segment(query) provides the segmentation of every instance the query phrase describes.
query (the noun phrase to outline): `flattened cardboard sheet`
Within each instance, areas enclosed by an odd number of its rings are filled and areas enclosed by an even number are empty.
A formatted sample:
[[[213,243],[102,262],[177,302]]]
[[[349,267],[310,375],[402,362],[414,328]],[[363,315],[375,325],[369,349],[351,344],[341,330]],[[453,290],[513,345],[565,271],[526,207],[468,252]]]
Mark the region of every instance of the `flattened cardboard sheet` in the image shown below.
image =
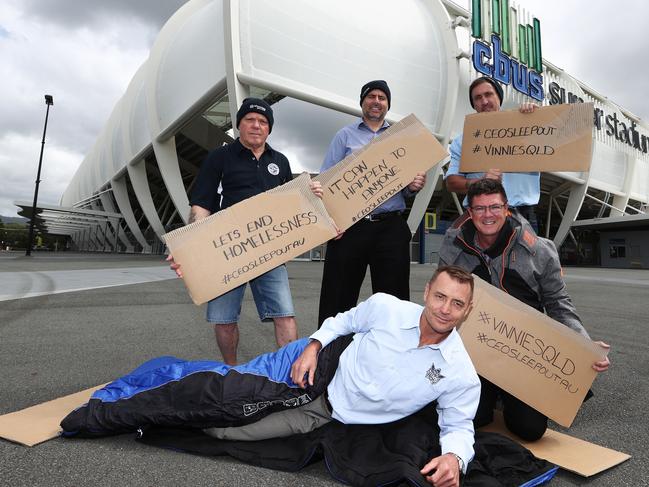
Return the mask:
[[[589,171],[592,155],[594,103],[563,104],[537,108],[533,113],[521,113],[516,110],[470,114],[465,117],[460,168],[460,172],[481,172],[493,168],[506,172],[553,171]]]
[[[590,477],[622,463],[632,457],[628,454],[616,451],[549,429],[541,439],[533,442],[527,442],[514,435],[505,427],[501,412],[494,415],[494,422],[479,430],[503,434],[528,449],[538,458],[544,459],[564,469],[585,477]]]
[[[473,306],[472,310],[459,329],[465,346],[479,374],[563,426],[570,426],[585,396],[597,374],[592,368],[592,364],[606,356],[606,351],[588,339],[506,293],[476,277]]]
[[[351,154],[328,170],[313,178],[322,184],[324,192],[323,201],[328,212],[341,230],[347,229],[410,184],[418,172],[426,172],[447,157],[448,153],[426,127],[419,121],[415,115],[411,114],[389,128],[359,151]]]
[[[0,437],[27,446],[32,446],[59,436],[61,431],[60,422],[74,409],[86,403],[94,392],[107,384],[103,384],[86,390],[62,397],[18,411],[0,416]]]
[[[320,198],[314,196],[309,188],[310,177],[305,173],[288,183],[250,198],[208,217],[166,234],[163,237],[176,263],[180,264],[184,282],[194,303],[201,304],[251,280],[336,236],[336,230]]]

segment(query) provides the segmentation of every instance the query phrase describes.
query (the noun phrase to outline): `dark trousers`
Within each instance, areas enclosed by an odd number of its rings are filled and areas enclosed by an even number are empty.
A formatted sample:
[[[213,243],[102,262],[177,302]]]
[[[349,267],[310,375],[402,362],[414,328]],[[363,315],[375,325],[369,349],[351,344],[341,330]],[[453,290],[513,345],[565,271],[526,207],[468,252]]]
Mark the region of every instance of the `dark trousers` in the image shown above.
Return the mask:
[[[474,421],[474,425],[476,429],[492,422],[493,418],[493,412],[498,398],[500,397],[503,405],[503,415],[505,424],[510,431],[526,441],[534,441],[542,437],[547,428],[547,417],[487,380],[480,376],[481,386],[481,392],[479,406]]]
[[[395,214],[382,221],[361,220],[347,230],[339,240],[330,240],[327,245],[320,298],[318,328],[326,318],[351,309],[357,304],[361,286],[369,265],[370,269],[373,293],[384,292],[409,301],[410,247],[411,232],[405,220],[401,215]]]

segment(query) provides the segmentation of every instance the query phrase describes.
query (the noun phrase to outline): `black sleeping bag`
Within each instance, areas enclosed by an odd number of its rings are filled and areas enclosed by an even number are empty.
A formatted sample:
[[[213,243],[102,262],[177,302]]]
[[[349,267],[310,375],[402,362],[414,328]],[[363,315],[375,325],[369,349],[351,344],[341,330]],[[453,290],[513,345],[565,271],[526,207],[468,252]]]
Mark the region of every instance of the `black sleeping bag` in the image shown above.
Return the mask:
[[[384,425],[348,425],[335,421],[307,434],[269,440],[246,442],[218,440],[203,433],[202,429],[208,427],[238,426],[254,422],[273,412],[306,404],[322,394],[335,373],[340,355],[351,341],[351,336],[338,338],[320,352],[315,385],[302,390],[289,378],[290,366],[308,343],[307,339],[298,340],[275,352],[262,355],[244,365],[231,367],[219,362],[189,362],[170,357],[156,358],[94,393],[88,403],[72,412],[61,422],[65,437],[93,437],[137,431],[139,441],[151,445],[205,455],[230,455],[247,463],[279,470],[294,471],[322,458],[334,479],[353,485],[428,485],[418,470],[440,452],[436,410],[434,403],[407,418]],[[535,457],[526,449],[503,436],[491,433],[476,433],[475,455],[462,484],[466,486],[532,486],[548,480],[556,471],[556,467]]]

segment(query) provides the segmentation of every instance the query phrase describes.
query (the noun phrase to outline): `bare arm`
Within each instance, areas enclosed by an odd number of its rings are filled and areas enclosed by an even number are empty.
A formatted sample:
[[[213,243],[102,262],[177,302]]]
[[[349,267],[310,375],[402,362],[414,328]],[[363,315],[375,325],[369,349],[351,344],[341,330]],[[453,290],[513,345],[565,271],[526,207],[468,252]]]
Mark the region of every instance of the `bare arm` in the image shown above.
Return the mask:
[[[211,211],[200,206],[196,205],[192,205],[190,211],[189,219],[188,220],[188,225],[194,222],[207,217],[211,215]]]
[[[446,187],[450,192],[454,192],[463,194],[467,192],[468,188],[468,184],[469,179],[463,176],[458,174],[459,175],[453,175],[447,176],[445,181]]]
[[[189,224],[207,217],[211,215],[211,211],[197,205],[192,205],[190,211],[188,222]],[[178,277],[183,278],[182,272],[180,269],[180,264],[175,263],[173,257],[170,253],[166,259],[166,261],[170,263],[170,268],[176,273]]]

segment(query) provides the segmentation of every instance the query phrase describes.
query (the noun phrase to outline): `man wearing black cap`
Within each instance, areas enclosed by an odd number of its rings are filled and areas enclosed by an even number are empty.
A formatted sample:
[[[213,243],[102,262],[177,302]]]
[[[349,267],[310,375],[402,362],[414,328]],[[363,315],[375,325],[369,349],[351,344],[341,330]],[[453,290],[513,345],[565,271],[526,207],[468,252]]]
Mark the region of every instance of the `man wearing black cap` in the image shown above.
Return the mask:
[[[393,295],[403,300],[409,300],[410,242],[411,232],[402,214],[406,208],[405,198],[410,197],[424,187],[426,174],[418,173],[414,180],[405,188],[335,239],[328,242],[325,260],[319,310],[319,326],[326,318],[348,310],[356,305],[368,265],[371,273],[373,293],[382,292]],[[360,93],[361,119],[341,129],[333,138],[321,167],[321,172],[328,169],[370,142],[389,127],[385,117],[391,105],[391,92],[385,80],[373,80],[363,86]]]
[[[237,112],[236,126],[239,130],[239,137],[233,142],[209,153],[202,165],[191,194],[189,224],[251,197],[290,181],[292,174],[289,162],[285,156],[265,143],[272,129],[274,121],[272,108],[264,99],[246,98]],[[297,329],[286,267],[282,265],[254,279],[250,283],[260,320],[274,322],[276,341],[279,348],[297,338]],[[244,284],[210,301],[207,307],[207,321],[214,324],[215,337],[225,363],[235,365],[237,361],[237,349],[239,338],[238,320],[245,288]],[[310,186],[314,194],[321,196],[322,192],[320,183],[315,182]],[[182,277],[178,264],[169,256],[172,268]],[[220,184],[223,191],[217,192]]]
[[[540,198],[540,172],[504,173],[497,169],[491,169],[485,173],[461,173],[459,169],[461,157],[462,134],[453,140],[450,147],[451,160],[445,178],[447,189],[454,192],[465,194],[471,184],[484,177],[500,181],[505,189],[511,210],[517,211],[523,217],[528,220],[534,229],[538,230],[537,218],[534,210]],[[503,101],[503,88],[490,77],[480,77],[473,81],[469,88],[469,100],[471,105],[478,113],[499,111]],[[522,103],[518,109],[523,113],[532,113],[537,106],[531,103]],[[462,205],[467,206],[466,197]]]

